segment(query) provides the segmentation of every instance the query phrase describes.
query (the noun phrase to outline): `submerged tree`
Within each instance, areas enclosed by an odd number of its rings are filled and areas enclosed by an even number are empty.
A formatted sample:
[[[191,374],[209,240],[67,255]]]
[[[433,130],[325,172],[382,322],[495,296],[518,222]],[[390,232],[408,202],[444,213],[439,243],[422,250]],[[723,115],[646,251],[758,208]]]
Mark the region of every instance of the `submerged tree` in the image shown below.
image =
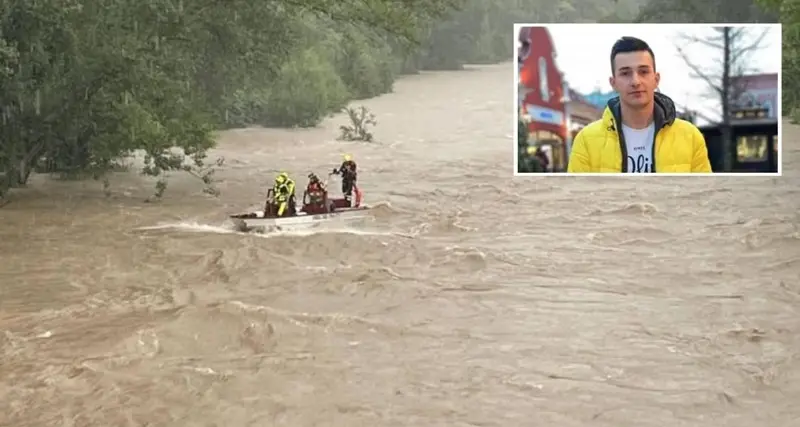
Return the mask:
[[[340,126],[340,140],[351,141],[357,141],[372,142],[374,138],[373,134],[368,129],[378,124],[375,115],[369,111],[366,107],[361,106],[358,108],[349,107],[344,110],[350,121],[350,125],[344,125]]]

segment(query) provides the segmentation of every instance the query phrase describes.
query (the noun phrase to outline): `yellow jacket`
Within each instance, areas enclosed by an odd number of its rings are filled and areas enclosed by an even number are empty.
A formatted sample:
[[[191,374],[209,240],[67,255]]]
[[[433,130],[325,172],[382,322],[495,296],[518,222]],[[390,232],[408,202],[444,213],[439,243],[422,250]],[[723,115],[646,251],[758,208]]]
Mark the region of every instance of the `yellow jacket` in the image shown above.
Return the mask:
[[[274,197],[289,197],[295,194],[295,182],[290,178],[282,183],[275,183],[273,187]]]
[[[657,131],[653,147],[654,169],[656,173],[712,173],[705,141],[701,132],[690,122],[676,118],[676,112],[673,101],[669,97],[657,92],[655,96],[654,120]],[[617,125],[620,121],[620,107],[619,96],[609,100],[601,119],[590,124],[580,131],[573,142],[569,158],[568,173],[615,173],[628,172],[627,149],[620,129]]]

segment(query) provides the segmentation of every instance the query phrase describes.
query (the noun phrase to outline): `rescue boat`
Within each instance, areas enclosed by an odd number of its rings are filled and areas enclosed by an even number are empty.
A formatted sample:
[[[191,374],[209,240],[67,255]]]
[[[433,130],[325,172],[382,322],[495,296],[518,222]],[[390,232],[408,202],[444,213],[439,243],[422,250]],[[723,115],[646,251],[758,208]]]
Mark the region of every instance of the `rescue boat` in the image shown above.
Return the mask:
[[[266,204],[263,210],[228,215],[236,228],[241,231],[253,231],[262,232],[281,231],[313,228],[323,223],[334,222],[347,223],[368,218],[366,212],[372,208],[362,203],[363,199],[363,193],[358,187],[354,186],[352,199],[344,198],[329,198],[327,190],[323,193],[322,202],[312,204],[310,195],[305,190],[300,208],[291,205],[283,216],[277,216],[277,205],[273,202],[274,198],[273,189],[268,191]]]

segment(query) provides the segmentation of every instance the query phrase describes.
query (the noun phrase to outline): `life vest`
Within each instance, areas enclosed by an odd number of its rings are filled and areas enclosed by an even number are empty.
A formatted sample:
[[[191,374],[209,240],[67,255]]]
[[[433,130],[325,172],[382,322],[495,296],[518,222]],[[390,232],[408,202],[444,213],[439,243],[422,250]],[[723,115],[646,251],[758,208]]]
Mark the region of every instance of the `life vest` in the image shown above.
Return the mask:
[[[340,167],[340,171],[344,179],[355,179],[357,175],[357,166],[354,161],[350,160],[351,161],[344,161]]]
[[[320,203],[323,201],[325,192],[320,182],[312,182],[307,185],[306,191],[309,198],[309,202],[313,204]]]

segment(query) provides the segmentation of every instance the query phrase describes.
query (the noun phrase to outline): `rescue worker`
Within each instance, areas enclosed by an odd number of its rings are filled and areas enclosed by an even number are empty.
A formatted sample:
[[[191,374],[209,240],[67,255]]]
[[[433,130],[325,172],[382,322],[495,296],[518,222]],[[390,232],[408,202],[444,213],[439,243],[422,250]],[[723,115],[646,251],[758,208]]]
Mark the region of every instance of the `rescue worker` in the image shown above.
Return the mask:
[[[341,176],[342,180],[342,185],[341,189],[346,201],[351,201],[353,189],[357,180],[357,166],[351,155],[345,154],[343,157],[343,162],[339,168],[333,170],[332,174],[337,174]]]
[[[315,206],[320,206],[324,204],[327,191],[324,182],[323,184],[317,175],[311,172],[308,176],[309,181],[306,188],[306,193],[308,196],[308,204]]]
[[[295,183],[286,172],[281,172],[275,179],[273,190],[274,201],[278,208],[277,211],[277,216],[281,217],[286,214],[293,215],[295,210],[294,208],[295,198]]]

